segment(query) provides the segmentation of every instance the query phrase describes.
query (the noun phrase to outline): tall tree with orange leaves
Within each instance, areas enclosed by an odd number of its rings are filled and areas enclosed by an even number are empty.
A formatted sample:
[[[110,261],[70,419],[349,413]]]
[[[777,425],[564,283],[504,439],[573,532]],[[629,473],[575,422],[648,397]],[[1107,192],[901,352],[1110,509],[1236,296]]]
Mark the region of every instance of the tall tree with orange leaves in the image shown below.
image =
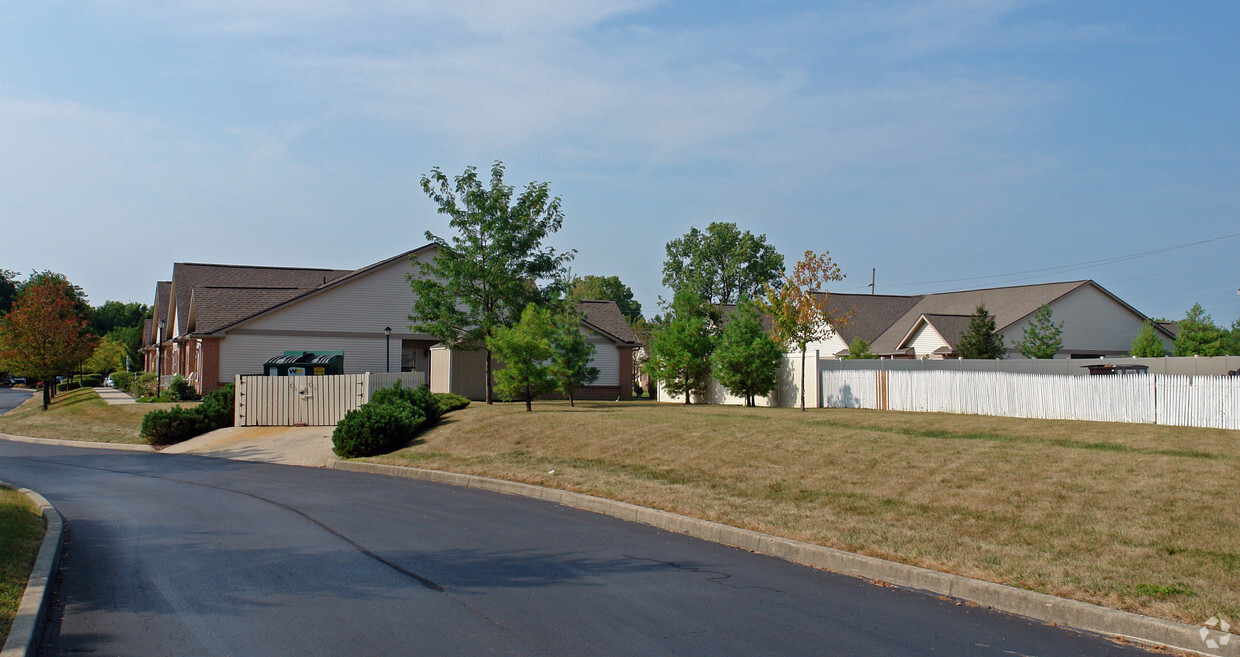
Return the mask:
[[[48,409],[56,375],[69,372],[89,357],[96,346],[97,338],[91,332],[88,321],[81,315],[78,301],[68,293],[72,288],[65,277],[58,275],[45,275],[24,285],[12,309],[0,322],[0,363],[13,372],[43,381],[43,409]]]
[[[764,299],[759,301],[760,309],[772,319],[774,338],[787,350],[795,346],[801,353],[800,408],[805,411],[805,357],[808,344],[826,339],[837,329],[847,323],[852,315],[829,310],[827,305],[828,295],[825,289],[827,283],[844,280],[844,275],[826,252],[819,254],[807,250],[791,272],[783,276],[779,287],[767,286]]]

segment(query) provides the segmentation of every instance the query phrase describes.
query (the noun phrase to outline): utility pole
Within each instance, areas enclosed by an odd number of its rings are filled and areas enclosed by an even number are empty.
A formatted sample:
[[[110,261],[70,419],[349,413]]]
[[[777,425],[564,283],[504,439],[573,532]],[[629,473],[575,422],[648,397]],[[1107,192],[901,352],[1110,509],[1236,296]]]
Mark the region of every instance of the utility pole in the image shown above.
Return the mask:
[[[875,293],[875,280],[876,268],[872,268],[872,279],[869,285],[871,289],[871,294],[874,295]]]

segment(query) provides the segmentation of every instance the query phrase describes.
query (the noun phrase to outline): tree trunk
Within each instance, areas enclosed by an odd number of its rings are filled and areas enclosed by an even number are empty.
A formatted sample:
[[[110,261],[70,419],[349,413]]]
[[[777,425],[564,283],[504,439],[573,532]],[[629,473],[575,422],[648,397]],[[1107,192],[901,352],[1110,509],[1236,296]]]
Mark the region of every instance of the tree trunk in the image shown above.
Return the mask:
[[[570,402],[570,407],[574,407],[575,408],[574,398],[572,393],[571,392],[568,394],[568,398]]]
[[[805,360],[806,352],[805,348],[802,348],[801,353],[800,391],[800,409],[803,413],[805,409]]]
[[[43,410],[46,411],[50,403],[51,398],[51,394],[50,387],[47,381],[44,379],[43,392]]]
[[[492,359],[492,354],[490,348],[486,349],[485,376],[486,380],[485,393],[485,403],[489,405],[493,403]]]

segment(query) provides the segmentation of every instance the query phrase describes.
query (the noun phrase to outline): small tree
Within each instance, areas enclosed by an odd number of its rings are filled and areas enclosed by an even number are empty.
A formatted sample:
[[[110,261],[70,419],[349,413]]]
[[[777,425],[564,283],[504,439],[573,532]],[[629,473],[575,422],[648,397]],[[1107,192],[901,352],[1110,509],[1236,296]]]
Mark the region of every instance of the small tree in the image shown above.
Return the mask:
[[[452,180],[436,167],[420,180],[423,191],[439,206],[439,213],[448,216],[450,226],[458,233],[449,241],[428,232],[425,236],[439,247],[431,263],[414,262],[418,271],[408,277],[416,298],[410,319],[415,330],[431,334],[449,346],[462,349],[486,349],[486,403],[492,403],[493,375],[492,353],[486,341],[499,328],[514,323],[529,303],[546,301],[546,290],[538,288],[538,281],[562,278],[565,265],[576,252],[558,253],[541,242],[560,228],[563,220],[560,197],[551,197],[547,183],[530,183],[514,200],[514,188],[503,183],[504,164],[497,162],[492,167],[489,187],[484,187],[474,166]]]
[[[960,339],[957,350],[961,358],[970,359],[996,359],[1003,358],[1005,352],[1003,336],[996,331],[996,325],[995,321],[983,304],[978,306],[975,310],[965,333]]]
[[[691,290],[680,290],[674,297],[670,316],[653,333],[649,346],[648,373],[656,380],[660,381],[670,394],[684,394],[686,404],[691,403],[691,393],[705,391],[711,374],[711,356],[714,346],[707,309],[701,298]]]
[[[795,346],[801,353],[800,409],[805,410],[805,357],[808,344],[825,339],[849,320],[850,314],[839,313],[828,309],[829,294],[824,289],[827,283],[841,281],[844,277],[838,266],[832,262],[827,251],[817,255],[808,249],[789,275],[785,276],[779,288],[767,286],[765,300],[760,303],[760,309],[772,319],[775,338],[785,349]]]
[[[1212,318],[1199,303],[1195,303],[1186,314],[1185,319],[1178,322],[1179,330],[1175,339],[1173,356],[1215,356],[1222,355],[1224,348],[1225,331],[1214,324]]]
[[[127,346],[105,336],[100,342],[84,365],[88,371],[96,372],[102,375],[106,375],[125,368],[128,351]]]
[[[91,333],[77,299],[71,293],[74,287],[63,276],[44,274],[24,285],[12,309],[0,322],[0,361],[11,371],[43,381],[43,410],[48,409],[55,375],[68,372],[87,358],[95,348],[96,338]]]
[[[859,336],[857,336],[849,344],[849,352],[845,359],[873,359],[878,357],[870,352],[871,344]]]
[[[1030,359],[1046,359],[1053,358],[1063,346],[1062,333],[1063,322],[1056,324],[1051,321],[1052,313],[1048,305],[1044,304],[1035,311],[1032,319],[1023,331],[1023,339],[1014,344],[1019,353]]]
[[[551,378],[547,362],[552,356],[550,337],[553,327],[549,312],[536,304],[529,304],[522,313],[520,322],[512,327],[497,327],[487,339],[487,348],[504,363],[505,367],[496,374],[495,389],[505,400],[524,399],[527,411],[531,411],[533,399],[555,388],[555,381]]]
[[[753,407],[755,396],[769,394],[776,386],[782,353],[778,343],[763,330],[760,313],[753,302],[744,301],[731,315],[720,335],[713,357],[714,373],[720,384],[732,394],[744,397],[746,406]]]
[[[1130,354],[1135,357],[1162,357],[1166,355],[1165,343],[1151,321],[1146,320],[1130,346]]]
[[[570,400],[570,406],[575,406],[573,394],[575,390],[596,380],[600,374],[598,368],[591,366],[590,361],[595,351],[595,347],[581,331],[581,315],[574,309],[566,308],[562,311],[551,316],[550,344],[552,353],[549,374],[562,394]]]

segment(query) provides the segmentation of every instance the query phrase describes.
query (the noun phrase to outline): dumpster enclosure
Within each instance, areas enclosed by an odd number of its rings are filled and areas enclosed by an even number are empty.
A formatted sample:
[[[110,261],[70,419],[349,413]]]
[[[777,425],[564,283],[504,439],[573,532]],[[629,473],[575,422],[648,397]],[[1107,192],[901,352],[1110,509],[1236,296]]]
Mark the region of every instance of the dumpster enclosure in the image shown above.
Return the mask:
[[[281,376],[238,375],[235,380],[236,392],[234,419],[236,426],[335,426],[347,412],[367,403],[374,391],[394,386],[397,381],[407,387],[417,387],[426,384],[426,372],[408,372],[404,373],[373,373],[329,375]]]

